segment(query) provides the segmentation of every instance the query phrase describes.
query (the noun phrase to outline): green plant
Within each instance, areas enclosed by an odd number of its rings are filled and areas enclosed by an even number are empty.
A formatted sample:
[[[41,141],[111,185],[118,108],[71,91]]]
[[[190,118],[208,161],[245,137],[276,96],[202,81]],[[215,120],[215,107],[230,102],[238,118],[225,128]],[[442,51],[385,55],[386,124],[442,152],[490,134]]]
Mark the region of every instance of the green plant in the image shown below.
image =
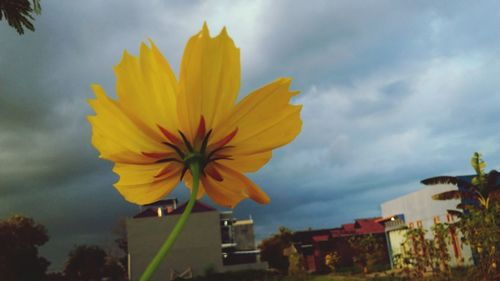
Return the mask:
[[[457,177],[440,176],[422,181],[425,184],[436,184],[449,183],[462,186],[460,190],[452,190],[434,195],[432,199],[439,200],[461,199],[461,203],[456,207],[463,211],[448,210],[449,213],[460,218],[460,220],[449,226],[457,229],[462,233],[464,242],[470,245],[474,255],[476,267],[469,270],[469,278],[472,280],[495,280],[500,278],[497,267],[500,261],[500,257],[497,248],[500,243],[500,173],[495,170],[485,173],[486,164],[482,159],[480,154],[475,152],[471,159],[471,164],[476,174],[470,182],[464,180]]]
[[[284,249],[289,247],[292,243],[293,233],[288,228],[284,227],[280,227],[279,232],[263,240],[259,246],[258,246],[261,252],[261,260],[268,262],[270,268],[276,269],[285,274],[288,271],[289,261],[287,257],[283,253]]]
[[[430,244],[429,251],[429,255],[431,264],[433,271],[433,275],[443,277],[444,279],[449,277],[451,272],[449,263],[451,258],[448,249],[448,244],[450,243],[449,232],[449,228],[448,224],[438,223],[431,227],[434,239],[428,243]]]
[[[34,20],[33,14],[39,15],[41,12],[41,6],[39,0],[32,0],[32,7],[28,0],[0,0],[0,21],[4,18],[11,27],[15,28],[18,34],[24,34],[24,28],[34,31],[35,29],[32,20]]]
[[[350,237],[348,241],[350,245],[354,252],[353,262],[363,268],[364,274],[368,273],[368,269],[375,264],[379,263],[383,260],[384,256],[384,245],[385,241],[380,237],[375,236],[371,234],[366,235],[362,235],[354,236]]]
[[[402,263],[404,276],[411,280],[424,280],[424,275],[430,265],[430,260],[428,256],[428,252],[429,244],[425,237],[427,230],[420,228],[411,228],[407,230],[405,235],[404,248],[408,250],[403,253],[400,258]]]
[[[290,252],[288,256],[289,265],[288,270],[288,275],[294,278],[298,281],[303,281],[308,279],[308,275],[303,265],[303,260],[302,256],[298,253],[293,245],[289,246],[294,250]]]
[[[326,254],[324,259],[325,261],[325,265],[330,268],[331,271],[334,272],[338,263],[340,259],[340,257],[336,251],[334,251]]]

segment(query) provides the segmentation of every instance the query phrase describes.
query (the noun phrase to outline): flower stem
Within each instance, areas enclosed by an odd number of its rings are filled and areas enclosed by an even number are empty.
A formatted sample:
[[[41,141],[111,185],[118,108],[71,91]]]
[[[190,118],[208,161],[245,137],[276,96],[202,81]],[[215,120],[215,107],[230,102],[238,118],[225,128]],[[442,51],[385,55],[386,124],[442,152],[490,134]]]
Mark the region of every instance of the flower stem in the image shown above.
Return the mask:
[[[189,216],[196,201],[198,191],[200,171],[199,170],[199,164],[197,161],[193,161],[190,166],[191,171],[193,180],[192,189],[188,203],[185,208],[185,209],[172,231],[167,238],[161,247],[156,255],[152,260],[142,275],[139,281],[146,281],[150,280],[152,276],[169,251],[175,241],[177,237],[181,232]]]

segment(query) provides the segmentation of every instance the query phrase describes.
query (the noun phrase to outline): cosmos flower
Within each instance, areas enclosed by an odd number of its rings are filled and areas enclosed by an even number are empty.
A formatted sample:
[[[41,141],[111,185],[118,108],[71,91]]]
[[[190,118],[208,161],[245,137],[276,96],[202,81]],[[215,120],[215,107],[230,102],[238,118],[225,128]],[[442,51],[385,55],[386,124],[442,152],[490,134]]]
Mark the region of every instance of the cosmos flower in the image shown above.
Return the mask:
[[[280,78],[251,93],[237,103],[237,98],[240,86],[240,53],[224,28],[217,37],[211,39],[206,23],[200,32],[188,41],[183,57],[178,81],[165,58],[151,40],[150,47],[143,43],[138,57],[131,55],[125,51],[121,62],[115,67],[117,100],[108,97],[100,85],[91,85],[96,97],[88,102],[97,114],[88,118],[92,126],[92,143],[100,153],[100,157],[115,162],[113,170],[120,178],[114,186],[128,201],[141,205],[156,201],[168,194],[183,180],[190,190],[192,186],[192,175],[189,168],[191,161],[198,161],[201,173],[197,198],[201,198],[205,193],[220,206],[233,207],[243,199],[250,198],[259,203],[269,203],[269,197],[252,181],[243,174],[257,171],[271,159],[273,149],[287,144],[297,136],[301,128],[300,105],[290,105],[290,99],[299,92],[289,90],[291,79]]]

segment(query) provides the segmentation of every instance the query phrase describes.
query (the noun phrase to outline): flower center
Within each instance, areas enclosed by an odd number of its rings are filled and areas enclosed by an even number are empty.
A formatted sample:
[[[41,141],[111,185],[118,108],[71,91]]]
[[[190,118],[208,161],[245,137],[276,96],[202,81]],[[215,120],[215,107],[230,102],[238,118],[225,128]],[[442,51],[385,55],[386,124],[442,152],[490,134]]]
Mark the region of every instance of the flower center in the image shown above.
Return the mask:
[[[175,152],[143,152],[143,155],[156,159],[155,163],[176,162],[183,164],[183,168],[180,179],[182,179],[192,163],[197,162],[203,175],[207,174],[218,181],[222,181],[223,179],[219,172],[210,164],[219,160],[232,160],[231,156],[223,153],[226,149],[234,147],[227,144],[233,139],[237,132],[237,128],[220,140],[210,145],[208,143],[212,130],[206,131],[205,118],[201,116],[197,131],[193,141],[191,143],[182,131],[178,130],[179,136],[172,133],[166,129],[158,125],[159,129],[168,141],[161,142],[170,148]],[[163,175],[166,173],[163,169],[155,178]]]

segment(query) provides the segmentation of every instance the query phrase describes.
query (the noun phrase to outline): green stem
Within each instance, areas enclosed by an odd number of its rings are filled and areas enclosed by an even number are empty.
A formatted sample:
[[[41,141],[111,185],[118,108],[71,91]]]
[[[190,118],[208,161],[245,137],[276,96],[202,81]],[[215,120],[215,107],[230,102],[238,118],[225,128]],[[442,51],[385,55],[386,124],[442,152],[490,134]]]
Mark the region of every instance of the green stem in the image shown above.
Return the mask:
[[[189,201],[185,209],[174,228],[165,241],[142,275],[139,281],[146,281],[150,280],[152,276],[169,251],[175,241],[177,237],[181,232],[189,216],[196,201],[198,191],[200,171],[199,170],[199,164],[197,161],[193,161],[190,166],[191,173],[193,178],[192,189]]]

